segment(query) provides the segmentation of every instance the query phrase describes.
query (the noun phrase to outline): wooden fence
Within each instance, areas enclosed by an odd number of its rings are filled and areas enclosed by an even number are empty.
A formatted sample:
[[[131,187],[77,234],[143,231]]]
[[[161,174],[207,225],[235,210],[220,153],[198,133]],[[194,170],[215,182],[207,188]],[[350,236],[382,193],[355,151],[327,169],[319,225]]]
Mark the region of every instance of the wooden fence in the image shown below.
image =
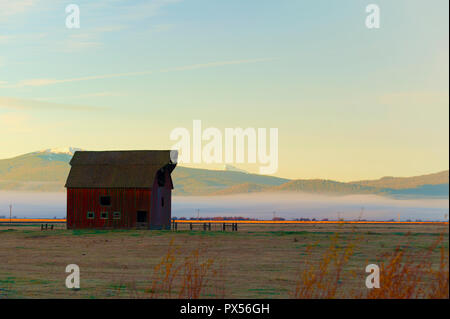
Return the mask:
[[[238,231],[238,223],[232,222],[234,223],[229,223],[225,222],[221,223],[202,222],[179,222],[175,220],[172,220],[172,225],[171,227],[172,231],[184,230],[188,230],[193,231],[193,230],[212,231]]]

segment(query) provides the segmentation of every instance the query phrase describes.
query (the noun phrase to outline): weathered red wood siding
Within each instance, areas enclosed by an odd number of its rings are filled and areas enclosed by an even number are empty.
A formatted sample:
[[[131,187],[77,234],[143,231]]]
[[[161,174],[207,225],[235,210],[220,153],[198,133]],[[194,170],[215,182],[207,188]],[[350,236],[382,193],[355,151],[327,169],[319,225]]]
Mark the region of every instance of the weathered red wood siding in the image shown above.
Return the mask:
[[[67,188],[67,227],[71,229],[96,228],[136,228],[137,211],[147,211],[147,223],[152,224],[151,212],[152,190],[148,189],[97,189]],[[104,195],[111,196],[111,206],[100,206],[100,196]],[[95,212],[95,219],[87,219],[87,212]],[[108,219],[102,219],[100,217],[101,212],[108,212]],[[116,211],[121,213],[120,219],[114,219],[113,214]]]

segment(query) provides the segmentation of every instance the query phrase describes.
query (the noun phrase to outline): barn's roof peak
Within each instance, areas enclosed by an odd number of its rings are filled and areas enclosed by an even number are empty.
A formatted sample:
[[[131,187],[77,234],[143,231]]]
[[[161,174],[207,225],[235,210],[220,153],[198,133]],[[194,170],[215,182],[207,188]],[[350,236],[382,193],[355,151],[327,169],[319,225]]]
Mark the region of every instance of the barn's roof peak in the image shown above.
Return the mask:
[[[76,151],[70,163],[72,167],[66,183],[66,187],[71,188],[151,188],[158,171],[171,173],[176,165],[176,160],[177,152],[166,150],[139,150],[135,151]]]
[[[122,166],[137,165],[160,165],[173,164],[176,160],[172,162],[171,156],[173,157],[176,151],[164,150],[116,150],[112,151],[76,151],[70,163],[71,166],[84,165],[118,165]]]

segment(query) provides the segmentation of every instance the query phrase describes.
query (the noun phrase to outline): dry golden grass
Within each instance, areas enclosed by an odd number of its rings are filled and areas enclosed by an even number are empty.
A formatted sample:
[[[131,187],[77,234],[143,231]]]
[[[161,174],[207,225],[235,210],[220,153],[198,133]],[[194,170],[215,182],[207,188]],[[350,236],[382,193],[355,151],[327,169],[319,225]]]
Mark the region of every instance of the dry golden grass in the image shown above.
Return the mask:
[[[372,295],[381,291],[369,291],[365,286],[365,266],[373,262],[389,272],[392,258],[402,252],[402,257],[395,259],[400,266],[392,274],[392,283],[397,281],[408,258],[413,261],[427,260],[429,267],[425,267],[421,281],[425,284],[423,295],[409,293],[404,295],[427,298],[441,298],[448,289],[448,227],[421,225],[369,225],[345,226],[327,225],[273,226],[249,225],[240,227],[238,232],[168,231],[71,231],[67,230],[41,231],[37,228],[25,227],[10,231],[0,227],[0,298],[309,298],[386,298]],[[81,289],[73,291],[65,288],[65,266],[72,263],[79,264],[81,271]],[[442,232],[442,243],[433,247]],[[381,285],[387,279],[381,275]]]

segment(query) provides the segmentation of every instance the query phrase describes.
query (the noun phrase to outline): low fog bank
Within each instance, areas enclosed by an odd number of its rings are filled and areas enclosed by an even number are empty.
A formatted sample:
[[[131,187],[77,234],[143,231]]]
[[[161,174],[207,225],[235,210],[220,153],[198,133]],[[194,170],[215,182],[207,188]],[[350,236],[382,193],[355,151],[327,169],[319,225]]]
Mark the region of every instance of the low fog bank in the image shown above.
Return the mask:
[[[297,193],[293,194],[277,194],[259,193],[251,194],[220,196],[174,196],[172,206],[172,216],[189,218],[197,216],[199,208],[199,217],[236,216],[264,219],[272,219],[275,211],[276,216],[288,219],[302,218],[331,219],[343,218],[347,220],[353,219],[384,220],[397,219],[399,213],[402,220],[448,220],[449,199],[396,199],[372,195],[329,196]],[[0,191],[0,216],[9,217],[9,203],[13,205],[12,216],[21,217],[64,218],[66,213],[66,193],[54,193],[10,192]]]
[[[51,218],[56,217],[61,218],[65,218],[66,214],[66,193],[62,192],[49,193],[45,192],[24,192],[4,191],[0,191],[0,216],[5,216],[9,219],[9,205],[12,204],[12,216],[16,216],[19,218],[27,217],[32,218],[42,217],[43,218]]]
[[[396,199],[373,195],[362,195],[332,196],[296,193],[288,194],[281,194],[259,193],[238,195],[201,197],[174,197],[173,202],[172,216],[189,218],[197,216],[197,209],[200,210],[200,217],[231,216],[238,216],[251,218],[272,219],[275,211],[275,216],[287,219],[303,218],[328,219],[338,219],[338,216],[347,220],[354,219],[383,220],[398,219],[398,213],[402,221],[408,219],[435,220],[448,220],[449,199]]]

